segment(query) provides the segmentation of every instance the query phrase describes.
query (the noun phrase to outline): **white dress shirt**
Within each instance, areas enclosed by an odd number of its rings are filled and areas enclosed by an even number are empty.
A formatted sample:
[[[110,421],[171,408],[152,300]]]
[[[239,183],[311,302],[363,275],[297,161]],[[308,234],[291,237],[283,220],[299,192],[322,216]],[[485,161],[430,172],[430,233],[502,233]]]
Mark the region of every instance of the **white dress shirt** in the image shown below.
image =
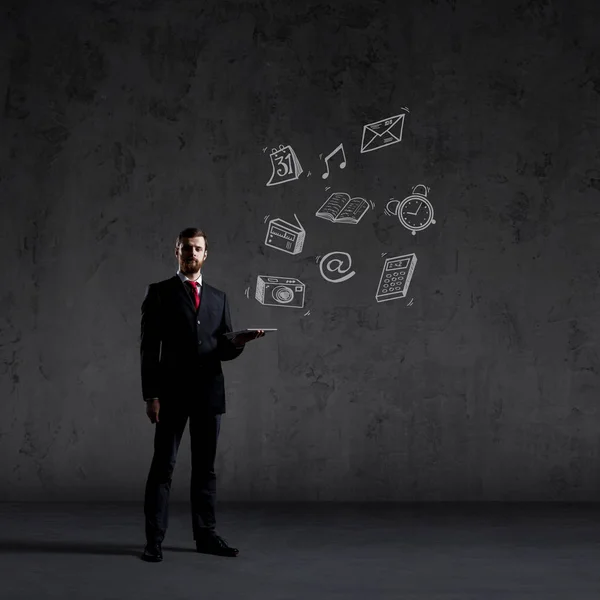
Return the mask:
[[[181,272],[180,268],[177,272],[177,274],[184,284],[188,279],[190,281],[194,281]],[[202,273],[200,273],[197,280],[195,280],[201,287],[202,285]]]

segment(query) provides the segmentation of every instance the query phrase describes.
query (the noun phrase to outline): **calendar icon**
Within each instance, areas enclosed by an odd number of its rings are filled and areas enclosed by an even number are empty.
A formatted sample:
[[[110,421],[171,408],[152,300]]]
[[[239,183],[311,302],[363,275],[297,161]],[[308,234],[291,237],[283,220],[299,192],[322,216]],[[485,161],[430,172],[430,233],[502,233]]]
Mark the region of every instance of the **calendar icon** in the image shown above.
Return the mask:
[[[285,146],[280,145],[279,149],[272,149],[270,155],[272,170],[272,174],[270,179],[266,186],[272,186],[295,180],[297,180],[303,171],[299,161],[294,151],[290,145]]]
[[[376,294],[376,298],[377,302],[381,302],[405,297],[407,293],[413,275],[417,260],[417,256],[414,253],[395,257],[387,258],[384,264],[381,275]]]

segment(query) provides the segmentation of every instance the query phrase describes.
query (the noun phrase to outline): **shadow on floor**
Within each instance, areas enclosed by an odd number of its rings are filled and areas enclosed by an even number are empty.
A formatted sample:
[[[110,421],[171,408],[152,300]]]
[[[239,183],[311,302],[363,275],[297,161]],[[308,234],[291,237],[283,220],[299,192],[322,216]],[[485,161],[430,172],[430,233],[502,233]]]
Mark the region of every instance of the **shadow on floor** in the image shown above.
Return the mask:
[[[140,556],[143,550],[144,544],[142,543],[138,545],[98,542],[84,542],[70,541],[66,542],[37,540],[33,541],[20,540],[12,539],[13,540],[0,539],[0,554],[17,553],[35,553],[68,554],[109,555]],[[181,548],[173,548],[174,551],[187,551],[187,549]]]

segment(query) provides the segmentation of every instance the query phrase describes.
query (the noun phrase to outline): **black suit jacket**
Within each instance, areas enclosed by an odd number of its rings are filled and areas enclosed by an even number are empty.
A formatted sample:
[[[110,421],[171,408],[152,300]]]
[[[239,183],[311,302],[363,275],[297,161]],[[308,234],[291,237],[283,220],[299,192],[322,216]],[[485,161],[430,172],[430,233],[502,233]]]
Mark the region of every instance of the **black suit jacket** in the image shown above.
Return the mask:
[[[236,347],[222,335],[232,330],[230,313],[226,294],[203,281],[201,288],[201,303],[197,313],[193,301],[193,294],[176,274],[173,278],[148,285],[141,309],[141,332],[140,343],[142,394],[144,399],[153,398],[169,402],[190,401],[195,404],[201,404],[218,414],[226,412],[224,378],[220,362],[235,359],[244,350]]]

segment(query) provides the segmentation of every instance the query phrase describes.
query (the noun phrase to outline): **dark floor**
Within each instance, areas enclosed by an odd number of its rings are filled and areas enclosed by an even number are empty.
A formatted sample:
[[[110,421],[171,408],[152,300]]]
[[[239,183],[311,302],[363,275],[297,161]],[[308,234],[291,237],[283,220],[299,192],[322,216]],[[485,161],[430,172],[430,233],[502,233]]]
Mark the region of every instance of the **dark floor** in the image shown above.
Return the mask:
[[[163,546],[164,562],[155,565],[138,559],[144,544],[142,506],[129,504],[64,504],[0,503],[0,597],[4,600],[128,599],[317,600],[323,599],[458,600],[534,599],[545,600],[600,600],[600,504],[431,504],[427,505],[387,504],[218,504],[218,532],[241,552],[237,558],[225,558],[195,553],[187,505],[172,504],[169,530]]]

